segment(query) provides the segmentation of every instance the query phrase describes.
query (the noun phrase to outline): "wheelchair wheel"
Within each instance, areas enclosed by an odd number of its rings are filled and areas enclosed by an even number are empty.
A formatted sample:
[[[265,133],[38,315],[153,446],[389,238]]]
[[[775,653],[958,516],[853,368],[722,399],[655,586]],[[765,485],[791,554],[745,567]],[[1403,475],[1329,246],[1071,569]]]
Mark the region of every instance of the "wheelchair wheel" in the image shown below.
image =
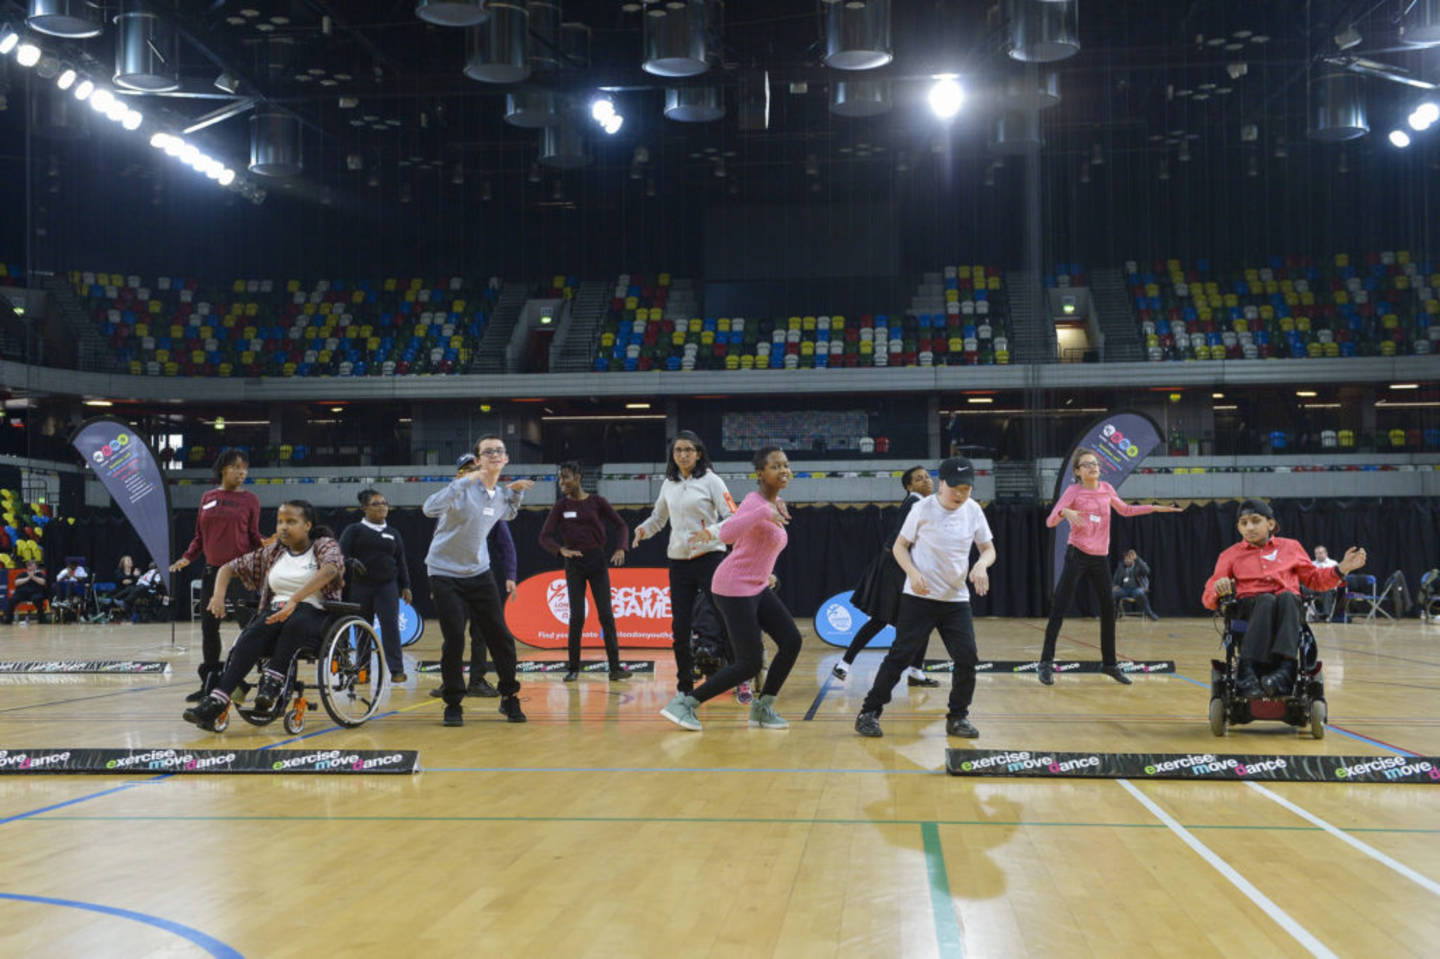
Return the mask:
[[[1325,724],[1328,717],[1328,710],[1325,700],[1316,700],[1310,703],[1309,715],[1310,728],[1314,739],[1319,740],[1324,738],[1325,732]]]
[[[386,667],[380,638],[373,625],[358,616],[347,615],[339,618],[331,626],[322,643],[318,669],[318,682],[324,709],[337,724],[348,727],[360,726],[378,711],[387,678]]]
[[[1209,723],[1212,734],[1217,737],[1225,736],[1227,728],[1226,706],[1224,700],[1220,698],[1211,698],[1209,705]]]
[[[230,714],[233,707],[227,707],[213,723],[212,728],[215,733],[223,733],[228,727],[230,723]]]
[[[287,710],[284,717],[284,728],[288,734],[297,735],[303,731],[305,723],[305,712],[298,702],[295,706]]]

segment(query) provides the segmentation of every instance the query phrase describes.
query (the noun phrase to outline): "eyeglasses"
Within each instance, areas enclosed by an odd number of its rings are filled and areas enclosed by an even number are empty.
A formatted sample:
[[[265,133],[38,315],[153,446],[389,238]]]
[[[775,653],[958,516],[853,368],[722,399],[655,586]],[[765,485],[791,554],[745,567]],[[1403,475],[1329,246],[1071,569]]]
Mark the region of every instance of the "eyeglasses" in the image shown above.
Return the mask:
[[[505,456],[506,452],[505,447],[493,447],[481,449],[477,452],[482,456],[495,457]]]
[[[1095,461],[1084,461],[1078,464],[1078,468],[1085,469],[1100,469],[1100,464]]]

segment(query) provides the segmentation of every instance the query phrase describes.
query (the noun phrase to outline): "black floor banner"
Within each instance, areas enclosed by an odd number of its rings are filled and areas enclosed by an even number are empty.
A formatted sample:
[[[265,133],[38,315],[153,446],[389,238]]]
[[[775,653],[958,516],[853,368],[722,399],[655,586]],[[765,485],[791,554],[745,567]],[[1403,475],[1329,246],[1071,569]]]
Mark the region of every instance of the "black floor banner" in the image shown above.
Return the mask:
[[[517,663],[517,674],[565,673],[569,669],[565,660],[522,660]],[[622,661],[619,665],[633,673],[654,673],[655,661]],[[608,673],[609,667],[607,662],[602,660],[582,660],[580,673]],[[437,660],[423,660],[418,664],[417,673],[439,673],[441,669],[441,662]]]
[[[977,673],[1035,673],[1038,666],[1038,661],[982,661],[976,664]],[[1117,664],[1123,672],[1134,674],[1175,673],[1174,661],[1122,661]],[[1099,661],[1054,661],[1056,675],[1068,673],[1098,674],[1104,665]],[[953,663],[949,660],[925,660],[924,671],[948,673],[953,671]]]
[[[203,774],[237,773],[248,774],[281,773],[344,774],[410,774],[420,771],[417,750],[293,750],[153,749],[37,748],[0,750],[0,774],[57,773],[144,774],[148,773]]]
[[[0,661],[0,674],[40,673],[55,674],[109,673],[130,674],[164,674],[170,671],[170,663],[158,661],[126,661]]]
[[[948,774],[965,777],[1099,778],[1317,782],[1440,784],[1440,757],[1386,756],[1337,756],[1224,754],[1098,753],[948,749],[946,763]]]

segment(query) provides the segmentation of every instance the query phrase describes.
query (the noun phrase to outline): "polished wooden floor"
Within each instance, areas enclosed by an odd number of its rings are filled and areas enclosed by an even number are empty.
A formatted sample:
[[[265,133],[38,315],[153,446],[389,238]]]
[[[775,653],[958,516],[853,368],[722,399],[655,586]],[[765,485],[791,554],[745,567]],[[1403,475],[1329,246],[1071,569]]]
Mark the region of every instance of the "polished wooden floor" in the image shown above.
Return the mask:
[[[301,744],[279,730],[235,725],[222,738],[201,733],[179,720],[198,652],[198,633],[182,623],[175,649],[161,627],[0,627],[0,660],[140,658],[172,661],[169,677],[0,675],[0,748],[52,746],[418,748],[425,771],[412,777],[0,775],[0,956],[295,956],[724,957],[1435,956],[1440,936],[1440,792],[1426,786],[953,779],[943,774],[945,689],[900,691],[884,717],[885,739],[861,740],[850,726],[880,654],[864,654],[847,684],[825,683],[838,652],[807,633],[807,648],[778,705],[793,725],[783,732],[746,729],[743,710],[728,698],[703,707],[704,733],[684,733],[656,715],[673,690],[673,668],[660,653],[659,675],[620,683],[534,678],[522,690],[528,725],[504,724],[492,700],[469,701],[464,729],[445,729],[425,676],[392,693],[389,713],[356,730],[337,729],[316,712]],[[1209,620],[1121,624],[1122,655],[1178,661],[1178,675],[1139,678],[1128,688],[1100,676],[1060,678],[1052,689],[1016,676],[981,676],[973,714],[984,748],[1440,755],[1440,625],[1318,626],[1333,727],[1322,742],[1273,722],[1240,727],[1218,742],[1206,727],[1208,660],[1218,645]],[[1044,624],[1025,620],[979,620],[982,656],[1033,659]],[[1095,621],[1067,622],[1060,654],[1095,659]],[[436,658],[437,628],[409,653]]]

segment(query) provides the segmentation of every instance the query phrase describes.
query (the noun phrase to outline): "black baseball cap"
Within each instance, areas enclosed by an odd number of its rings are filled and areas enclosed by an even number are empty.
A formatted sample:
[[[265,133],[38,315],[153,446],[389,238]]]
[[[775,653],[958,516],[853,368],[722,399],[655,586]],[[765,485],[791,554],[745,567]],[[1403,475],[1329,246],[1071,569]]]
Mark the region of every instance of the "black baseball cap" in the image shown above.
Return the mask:
[[[457,459],[456,466],[457,471],[461,471],[477,462],[477,457],[472,453],[465,453]]]
[[[951,487],[963,485],[973,486],[975,472],[972,464],[966,457],[952,457],[945,460],[940,464],[938,472],[941,480]]]
[[[1240,503],[1236,516],[1237,520],[1248,514],[1256,514],[1274,520],[1274,513],[1270,505],[1263,500],[1255,498],[1247,498]]]

